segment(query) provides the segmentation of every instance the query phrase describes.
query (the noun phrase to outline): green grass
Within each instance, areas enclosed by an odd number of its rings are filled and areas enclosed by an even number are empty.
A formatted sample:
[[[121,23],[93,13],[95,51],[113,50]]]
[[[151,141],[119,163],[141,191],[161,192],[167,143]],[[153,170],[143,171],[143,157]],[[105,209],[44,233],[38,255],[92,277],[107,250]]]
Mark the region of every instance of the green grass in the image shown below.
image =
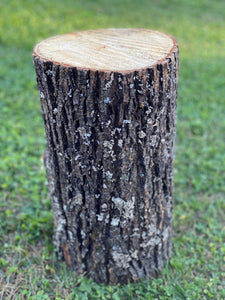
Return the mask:
[[[225,136],[225,38],[224,34],[225,22],[225,2],[221,0],[139,0],[110,1],[102,0],[90,1],[54,0],[1,0],[0,5],[0,196],[0,299],[119,299],[225,299],[225,152],[224,148]],[[166,32],[178,38],[180,53],[180,71],[176,144],[174,222],[173,251],[171,260],[157,279],[142,281],[124,286],[110,286],[98,285],[82,277],[77,277],[66,268],[64,263],[58,261],[52,243],[53,224],[51,206],[47,191],[45,173],[42,167],[41,158],[45,148],[45,134],[42,120],[34,70],[32,63],[32,47],[42,39],[54,35],[79,30],[105,27],[144,27]]]

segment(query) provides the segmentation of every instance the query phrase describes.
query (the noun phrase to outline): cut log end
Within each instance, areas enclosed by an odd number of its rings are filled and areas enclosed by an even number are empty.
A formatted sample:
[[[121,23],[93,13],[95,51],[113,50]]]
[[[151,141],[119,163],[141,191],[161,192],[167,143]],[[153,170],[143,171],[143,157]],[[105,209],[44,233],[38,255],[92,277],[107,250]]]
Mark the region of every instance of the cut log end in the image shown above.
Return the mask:
[[[176,44],[175,40],[170,36],[163,33],[146,29],[105,29],[101,30],[97,30],[81,31],[52,37],[45,40],[36,45],[34,49],[34,55],[46,60],[54,62],[57,64],[70,66],[78,68],[102,71],[114,71],[124,73],[145,68],[151,67],[159,61],[164,59],[173,51]]]

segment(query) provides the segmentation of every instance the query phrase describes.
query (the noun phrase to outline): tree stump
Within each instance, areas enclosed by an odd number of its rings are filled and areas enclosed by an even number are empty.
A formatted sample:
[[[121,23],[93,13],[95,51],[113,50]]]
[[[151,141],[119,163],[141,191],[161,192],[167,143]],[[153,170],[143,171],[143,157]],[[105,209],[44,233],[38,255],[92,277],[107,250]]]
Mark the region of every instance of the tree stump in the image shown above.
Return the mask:
[[[131,282],[143,278],[155,276],[171,255],[173,187],[173,166],[178,66],[178,47],[176,41],[171,37],[162,33],[144,29],[107,29],[76,32],[52,37],[41,42],[34,47],[33,57],[47,138],[46,160],[45,164],[54,216],[54,241],[59,255],[78,274],[85,274],[98,283],[114,284]]]

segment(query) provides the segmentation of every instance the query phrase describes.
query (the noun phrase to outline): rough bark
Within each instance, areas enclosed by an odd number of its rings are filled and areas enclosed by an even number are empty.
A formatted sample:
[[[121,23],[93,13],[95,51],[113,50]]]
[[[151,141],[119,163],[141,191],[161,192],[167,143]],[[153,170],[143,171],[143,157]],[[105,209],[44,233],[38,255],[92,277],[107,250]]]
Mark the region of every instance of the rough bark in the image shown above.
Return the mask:
[[[34,60],[47,138],[46,169],[54,216],[54,243],[60,256],[78,274],[86,274],[96,282],[110,284],[125,283],[150,276],[155,276],[170,256],[171,250],[173,191],[173,167],[178,61],[178,50],[176,46],[167,57],[150,68],[125,73],[88,70],[62,65],[45,60],[34,54]]]

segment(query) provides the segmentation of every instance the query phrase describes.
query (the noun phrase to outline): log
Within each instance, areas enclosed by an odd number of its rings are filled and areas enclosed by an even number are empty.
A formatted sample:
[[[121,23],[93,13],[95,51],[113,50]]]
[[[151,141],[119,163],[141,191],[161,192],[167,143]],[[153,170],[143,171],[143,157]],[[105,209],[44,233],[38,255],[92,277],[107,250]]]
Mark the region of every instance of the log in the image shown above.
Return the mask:
[[[172,216],[173,202],[173,169],[178,67],[178,47],[174,38],[163,33],[144,29],[105,29],[83,31],[51,37],[36,45],[33,52],[33,57],[46,132],[47,144],[45,164],[54,216],[54,243],[61,258],[78,274],[85,274],[98,283],[112,284],[133,282],[139,279],[156,276],[171,255]]]

